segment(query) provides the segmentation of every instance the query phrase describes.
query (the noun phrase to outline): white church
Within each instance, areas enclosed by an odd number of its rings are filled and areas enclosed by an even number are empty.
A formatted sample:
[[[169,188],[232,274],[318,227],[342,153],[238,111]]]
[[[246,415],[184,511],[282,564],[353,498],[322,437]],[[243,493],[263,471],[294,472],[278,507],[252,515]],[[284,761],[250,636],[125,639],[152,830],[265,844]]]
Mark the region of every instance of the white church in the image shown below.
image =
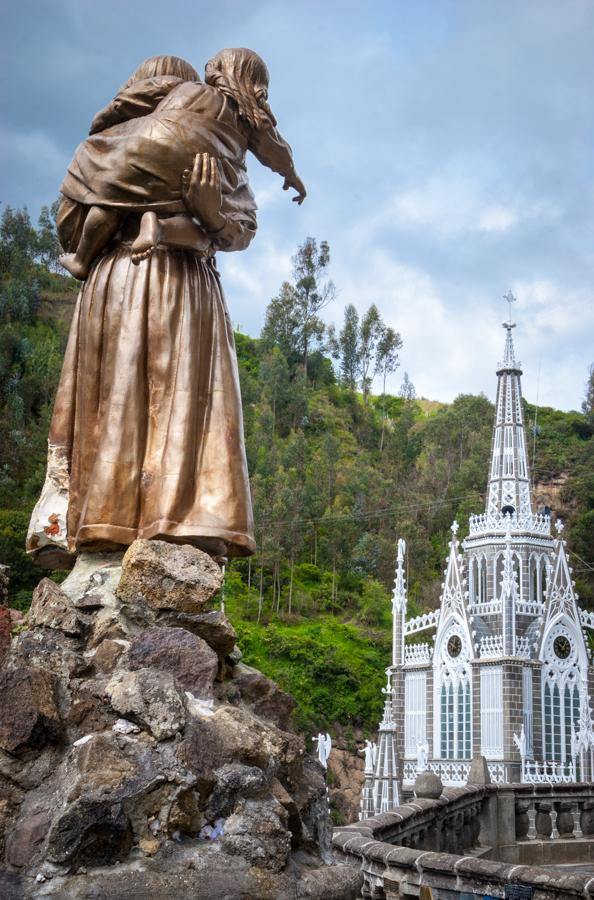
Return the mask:
[[[520,363],[516,359],[512,336],[513,322],[504,323],[506,334],[503,361],[498,365],[496,405],[485,512],[470,516],[467,537],[460,543],[455,521],[438,610],[407,620],[404,541],[399,541],[393,608],[393,658],[387,671],[389,696],[376,745],[369,745],[361,810],[363,818],[389,809],[400,788],[411,789],[419,770],[432,769],[447,786],[465,784],[473,756],[484,755],[494,783],[581,781],[594,779],[594,737],[590,701],[594,688],[594,674],[584,629],[594,629],[594,614],[579,607],[559,520],[552,535],[550,513],[533,510],[522,404]],[[411,643],[410,637],[428,631],[428,641]]]

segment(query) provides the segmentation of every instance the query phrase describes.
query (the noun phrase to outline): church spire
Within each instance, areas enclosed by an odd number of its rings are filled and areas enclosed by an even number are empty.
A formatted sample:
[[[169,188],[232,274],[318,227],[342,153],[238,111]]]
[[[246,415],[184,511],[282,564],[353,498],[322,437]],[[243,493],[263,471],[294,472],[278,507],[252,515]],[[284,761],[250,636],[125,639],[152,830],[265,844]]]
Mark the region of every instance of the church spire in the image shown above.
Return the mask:
[[[503,361],[498,368],[497,374],[498,378],[495,421],[493,435],[486,508],[487,515],[507,514],[521,516],[532,514],[531,506],[528,464],[521,398],[521,365],[516,359],[512,333],[515,324],[511,320],[511,305],[516,299],[510,291],[504,298],[509,304],[510,312],[508,321],[502,323],[506,333]]]

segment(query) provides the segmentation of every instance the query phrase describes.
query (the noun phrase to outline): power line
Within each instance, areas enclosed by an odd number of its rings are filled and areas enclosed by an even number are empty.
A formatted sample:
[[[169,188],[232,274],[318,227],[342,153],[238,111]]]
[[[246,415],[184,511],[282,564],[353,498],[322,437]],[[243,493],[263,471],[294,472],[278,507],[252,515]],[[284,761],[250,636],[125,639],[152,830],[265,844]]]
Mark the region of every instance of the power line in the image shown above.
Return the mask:
[[[423,509],[436,509],[469,499],[484,498],[484,492],[476,491],[468,494],[446,499],[421,502],[410,504],[403,504],[360,513],[355,512],[334,516],[294,518],[287,520],[267,520],[258,522],[257,526],[261,531],[266,527],[285,525],[304,524],[314,525],[314,524],[353,520],[354,519],[365,519],[380,518],[387,515],[404,511],[411,511]]]

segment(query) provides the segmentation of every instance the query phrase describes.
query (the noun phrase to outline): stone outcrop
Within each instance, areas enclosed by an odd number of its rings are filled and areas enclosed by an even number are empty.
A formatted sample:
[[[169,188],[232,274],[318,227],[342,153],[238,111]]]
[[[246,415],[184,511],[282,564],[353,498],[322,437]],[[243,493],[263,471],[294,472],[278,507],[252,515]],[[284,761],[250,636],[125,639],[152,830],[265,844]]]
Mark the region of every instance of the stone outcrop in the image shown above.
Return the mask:
[[[365,779],[364,770],[364,758],[355,750],[350,750],[340,746],[337,740],[328,760],[328,781],[331,806],[336,812],[338,824],[344,824],[357,821],[359,816],[361,800],[361,795]]]
[[[0,674],[0,848],[5,865],[0,871],[0,897],[31,898],[160,898],[174,893],[180,898],[222,898],[347,900],[358,895],[361,876],[349,867],[328,865],[330,832],[324,772],[289,725],[293,701],[262,674],[241,663],[234,630],[221,612],[208,607],[222,582],[218,565],[198,549],[159,542],[137,541],[126,553],[83,554],[61,586],[45,578],[36,589],[28,623],[6,648]]]

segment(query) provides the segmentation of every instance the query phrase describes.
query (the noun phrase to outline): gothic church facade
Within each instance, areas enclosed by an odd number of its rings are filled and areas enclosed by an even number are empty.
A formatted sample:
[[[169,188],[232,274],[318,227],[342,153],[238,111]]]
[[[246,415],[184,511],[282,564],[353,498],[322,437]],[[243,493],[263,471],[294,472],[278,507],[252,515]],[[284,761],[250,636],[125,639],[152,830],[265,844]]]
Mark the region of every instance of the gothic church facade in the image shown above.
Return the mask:
[[[408,620],[402,554],[399,559],[393,605],[394,624],[392,664],[388,670],[395,728],[394,738],[400,779],[405,789],[413,784],[419,769],[430,768],[439,774],[444,784],[465,784],[473,755],[485,755],[493,782],[584,780],[594,778],[594,744],[590,699],[594,689],[593,674],[584,628],[594,628],[594,615],[578,607],[560,522],[552,534],[549,512],[536,512],[532,506],[525,425],[523,417],[520,364],[516,360],[512,335],[513,323],[507,322],[504,358],[498,369],[497,395],[485,512],[470,517],[468,536],[460,543],[454,522],[439,610]],[[424,643],[412,643],[406,638],[423,631],[432,632]]]

